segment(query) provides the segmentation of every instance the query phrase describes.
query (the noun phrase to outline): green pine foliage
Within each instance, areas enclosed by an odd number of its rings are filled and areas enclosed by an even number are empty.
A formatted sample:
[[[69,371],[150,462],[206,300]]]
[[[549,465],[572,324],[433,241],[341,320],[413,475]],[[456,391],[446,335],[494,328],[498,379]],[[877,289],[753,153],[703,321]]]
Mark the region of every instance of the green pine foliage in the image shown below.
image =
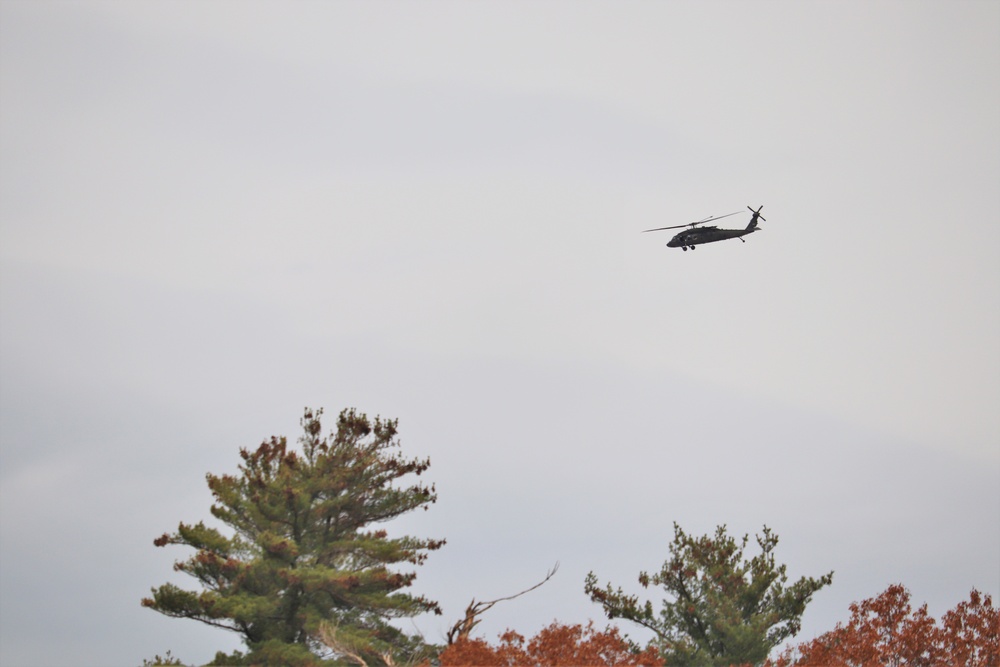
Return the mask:
[[[737,664],[762,664],[773,648],[799,632],[803,611],[814,593],[832,582],[832,572],[817,579],[804,577],[787,588],[786,565],[777,566],[773,552],[779,539],[767,526],[756,538],[761,553],[749,559],[744,556],[748,535],[739,541],[728,535],[725,526],[719,526],[713,536],[690,537],[675,523],[674,540],[670,547],[671,556],[656,574],[640,573],[638,582],[644,587],[661,586],[671,598],[663,601],[661,610],[657,614],[651,602],[640,603],[638,596],[625,594],[621,588],[600,587],[593,571],[586,577],[585,590],[592,600],[602,605],[609,618],[623,618],[639,624],[655,632],[657,647],[668,665],[683,667],[719,667]]]
[[[430,612],[441,614],[437,602],[402,592],[413,583],[416,573],[397,571],[393,566],[405,563],[415,566],[424,562],[428,553],[443,546],[444,540],[389,536],[386,531],[372,527],[419,508],[426,509],[437,500],[434,487],[417,483],[402,487],[396,482],[409,476],[419,476],[429,468],[429,460],[407,459],[398,454],[397,421],[372,419],[351,409],[340,412],[335,432],[322,436],[322,410],[305,410],[299,452],[288,446],[285,438],[270,438],[253,451],[242,449],[238,475],[206,475],[214,499],[211,514],[231,529],[231,536],[203,524],[180,524],[177,531],[154,540],[155,546],[182,545],[195,549],[193,557],[175,563],[175,569],[196,578],[203,590],[189,591],[168,583],[152,590],[152,597],[143,599],[141,604],[171,617],[192,619],[241,634],[250,652],[216,656],[215,664],[265,664],[312,665],[331,650],[319,640],[320,627],[333,625],[350,633],[360,654],[383,658],[398,651],[409,656],[420,643],[389,624],[388,620]]]
[[[185,667],[183,662],[179,659],[172,655],[171,651],[167,650],[164,656],[157,654],[151,659],[144,659],[142,663],[141,667],[175,667],[173,666]]]

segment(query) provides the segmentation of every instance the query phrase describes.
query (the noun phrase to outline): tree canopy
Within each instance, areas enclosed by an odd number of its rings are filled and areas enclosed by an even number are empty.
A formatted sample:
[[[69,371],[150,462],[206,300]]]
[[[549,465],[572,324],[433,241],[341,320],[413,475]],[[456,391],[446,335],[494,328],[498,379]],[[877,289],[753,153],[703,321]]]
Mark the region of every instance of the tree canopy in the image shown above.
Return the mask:
[[[593,571],[586,577],[585,590],[591,600],[602,605],[608,617],[630,620],[653,631],[661,654],[669,666],[718,667],[736,664],[762,664],[775,647],[798,632],[801,627],[801,617],[813,594],[833,581],[831,572],[817,579],[804,577],[787,588],[786,565],[776,565],[774,551],[779,539],[766,525],[756,539],[761,552],[752,558],[744,558],[748,535],[738,541],[728,534],[725,525],[719,526],[714,535],[690,537],[675,522],[669,557],[657,574],[641,572],[638,579],[642,587],[661,586],[672,599],[665,599],[658,614],[650,601],[641,604],[637,595],[627,595],[621,588],[600,587]]]
[[[851,620],[770,660],[769,653],[800,631],[802,614],[815,593],[832,582],[832,571],[818,578],[803,577],[789,586],[785,565],[775,562],[778,537],[767,526],[754,538],[759,554],[748,556],[749,535],[736,539],[721,525],[711,535],[689,536],[675,522],[669,557],[656,573],[639,572],[638,582],[643,588],[660,587],[668,594],[660,609],[588,573],[583,590],[612,619],[625,619],[651,630],[656,638],[643,650],[616,629],[553,623],[529,640],[510,629],[494,645],[470,636],[483,614],[499,602],[515,599],[544,585],[556,572],[558,562],[540,583],[507,597],[470,603],[463,617],[447,632],[447,647],[428,645],[421,636],[407,635],[390,621],[429,612],[441,614],[437,602],[405,592],[417,576],[408,566],[420,566],[445,540],[390,535],[380,524],[437,502],[435,487],[415,480],[430,467],[429,459],[406,458],[398,451],[397,422],[342,410],[333,431],[323,435],[322,410],[305,409],[297,450],[283,437],[271,437],[253,450],[241,449],[237,475],[205,475],[214,501],[209,511],[227,530],[187,523],[153,541],[156,546],[180,545],[194,549],[193,555],[174,563],[175,570],[195,578],[202,590],[192,591],[166,582],[140,603],[169,617],[187,618],[240,634],[248,652],[218,653],[212,665],[282,664],[291,667],[317,667],[322,664],[385,665],[476,665],[487,667],[586,665],[647,665],[651,667],[717,667],[761,665],[768,667],[946,667],[1000,667],[1000,612],[989,597],[973,589],[969,597],[935,623],[924,605],[913,610],[908,589],[894,584],[878,597],[850,605]],[[143,664],[181,664],[169,652]]]
[[[847,624],[839,624],[832,630],[810,641],[788,650],[774,663],[772,667],[865,667],[869,665],[892,665],[896,667],[1000,667],[1000,609],[993,607],[992,598],[973,589],[968,599],[944,614],[939,625],[928,613],[926,603],[915,610],[910,605],[910,592],[901,584],[893,584],[878,596],[850,605],[851,617]]]
[[[406,459],[397,452],[397,421],[372,419],[351,409],[340,412],[335,432],[322,436],[322,410],[306,410],[302,420],[301,453],[289,447],[284,437],[273,437],[254,450],[240,449],[239,475],[206,475],[214,500],[210,513],[232,530],[229,536],[201,522],[194,525],[181,523],[176,532],[155,539],[155,546],[180,545],[195,548],[194,556],[175,563],[174,569],[194,577],[204,589],[196,593],[168,583],[155,588],[141,604],[171,617],[192,619],[241,634],[250,653],[217,656],[217,662],[312,665],[326,649],[319,635],[322,628],[335,627],[354,650],[377,661],[400,651],[410,657],[417,643],[386,621],[440,610],[436,602],[401,591],[411,585],[417,574],[390,569],[401,562],[419,566],[430,552],[443,546],[444,540],[389,536],[385,530],[371,527],[437,501],[433,485],[396,486],[402,478],[421,475],[430,465],[429,459]]]
[[[554,622],[528,641],[521,635],[511,630],[501,634],[499,643],[494,646],[481,639],[475,639],[464,636],[451,643],[441,654],[439,659],[442,667],[531,667],[535,666],[556,667],[574,667],[614,665],[629,665],[649,667],[663,667],[663,661],[652,647],[641,651],[620,634],[617,628],[610,627],[599,633],[590,622],[587,626],[562,624]]]

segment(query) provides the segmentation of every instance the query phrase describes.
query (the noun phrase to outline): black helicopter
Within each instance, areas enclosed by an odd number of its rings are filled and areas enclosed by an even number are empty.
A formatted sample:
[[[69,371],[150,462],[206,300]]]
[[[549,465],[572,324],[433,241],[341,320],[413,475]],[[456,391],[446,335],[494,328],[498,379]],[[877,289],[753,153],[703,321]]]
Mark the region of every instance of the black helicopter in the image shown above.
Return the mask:
[[[667,244],[668,247],[681,247],[685,252],[689,249],[694,250],[696,245],[735,238],[745,241],[742,237],[761,229],[757,224],[758,220],[766,220],[760,215],[761,205],[757,210],[747,207],[753,214],[749,225],[744,229],[720,229],[714,226],[698,227],[700,225],[737,214],[736,212],[716,217],[712,216],[696,222],[681,225],[645,230],[643,232],[659,231],[687,227],[691,228],[676,234]]]

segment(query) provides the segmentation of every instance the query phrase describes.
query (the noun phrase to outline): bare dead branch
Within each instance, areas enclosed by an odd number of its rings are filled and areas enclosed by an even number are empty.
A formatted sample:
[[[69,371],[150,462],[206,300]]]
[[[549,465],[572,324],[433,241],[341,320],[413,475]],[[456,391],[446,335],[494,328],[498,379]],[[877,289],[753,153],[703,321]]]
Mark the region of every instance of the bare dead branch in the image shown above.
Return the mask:
[[[479,617],[499,602],[511,600],[526,594],[540,587],[552,578],[560,566],[559,561],[549,570],[543,580],[531,587],[512,595],[488,601],[478,602],[473,598],[466,610],[464,617],[460,620],[447,632],[446,636],[448,645],[453,644],[456,640],[468,637],[481,620]]]

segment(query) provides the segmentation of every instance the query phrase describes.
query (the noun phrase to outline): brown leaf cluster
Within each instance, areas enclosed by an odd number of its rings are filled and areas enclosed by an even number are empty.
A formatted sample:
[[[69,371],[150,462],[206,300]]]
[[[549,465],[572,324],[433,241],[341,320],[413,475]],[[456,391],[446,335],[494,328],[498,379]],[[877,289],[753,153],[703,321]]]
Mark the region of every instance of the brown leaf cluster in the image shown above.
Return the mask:
[[[850,605],[851,617],[847,624],[838,624],[835,629],[786,652],[769,667],[864,667],[873,666],[912,667],[1000,667],[1000,609],[993,607],[991,596],[972,590],[969,599],[944,614],[939,624],[928,613],[926,604],[915,610],[911,607],[909,591],[901,585],[891,585],[881,595]]]
[[[499,644],[492,646],[482,639],[460,638],[446,648],[440,656],[441,667],[475,666],[480,667],[585,667],[611,665],[663,667],[664,663],[653,647],[639,652],[613,627],[600,632],[594,629],[592,622],[587,625],[566,625],[554,622],[528,641],[521,635],[510,630],[501,635]]]

